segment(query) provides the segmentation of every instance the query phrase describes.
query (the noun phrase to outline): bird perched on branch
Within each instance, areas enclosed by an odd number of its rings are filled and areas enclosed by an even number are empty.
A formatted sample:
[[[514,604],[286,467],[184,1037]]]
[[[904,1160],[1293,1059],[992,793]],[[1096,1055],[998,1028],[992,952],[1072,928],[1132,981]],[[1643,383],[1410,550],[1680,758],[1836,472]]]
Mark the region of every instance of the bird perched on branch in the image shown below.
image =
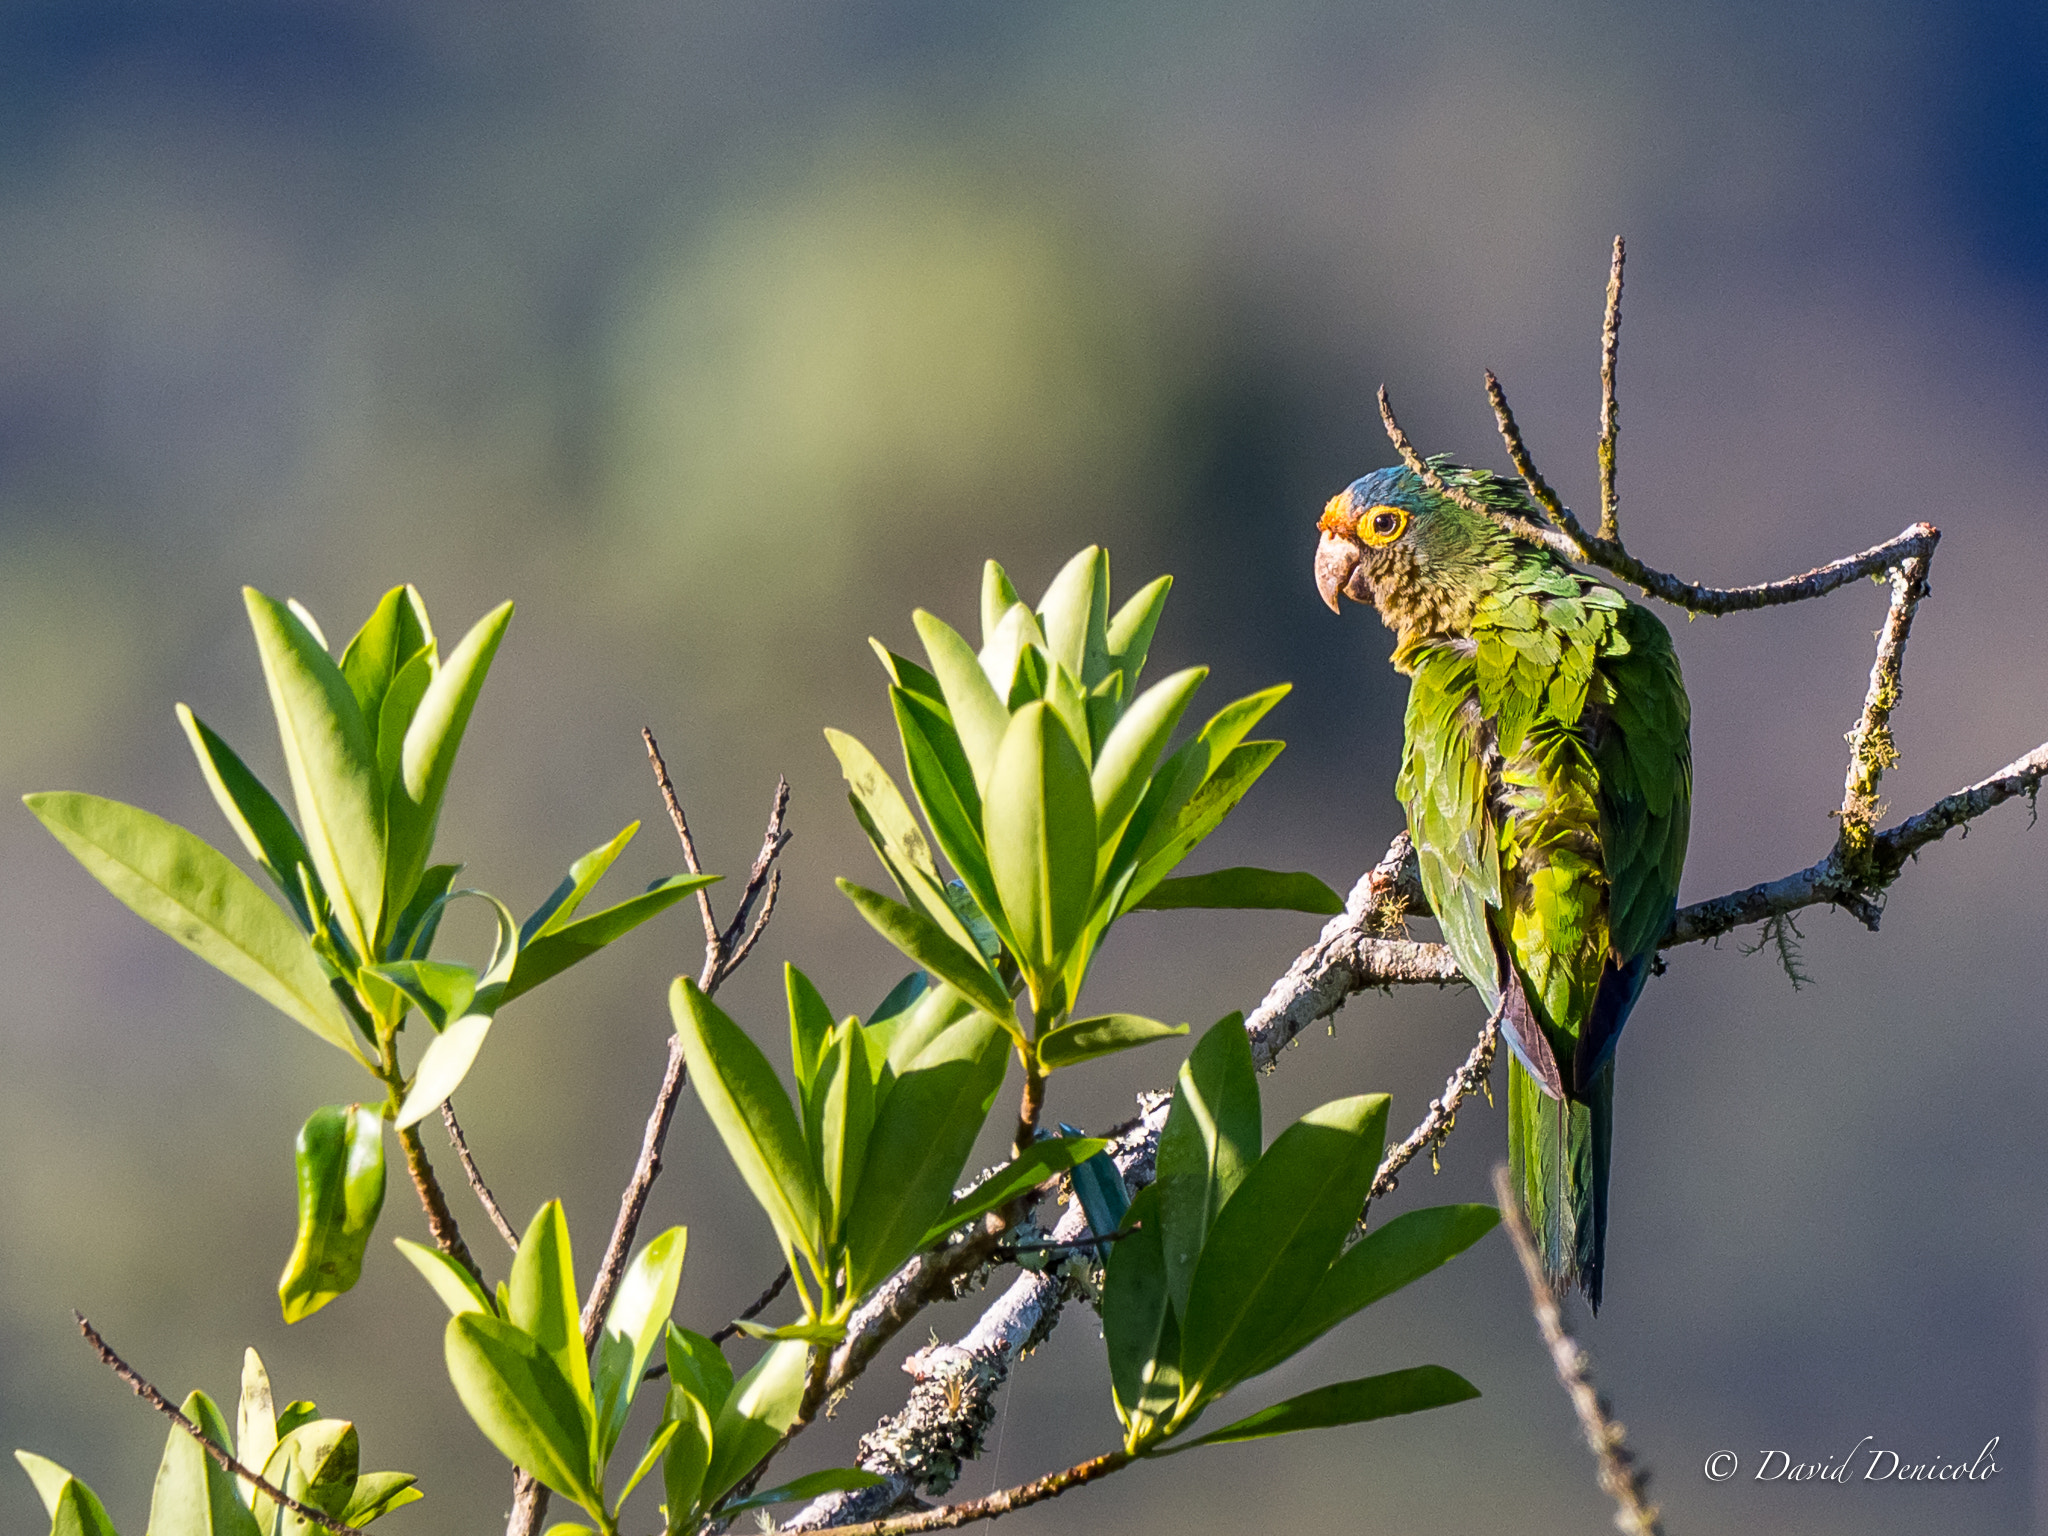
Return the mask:
[[[1340,598],[1371,603],[1397,638],[1392,664],[1412,679],[1397,794],[1406,810],[1424,890],[1462,971],[1493,1011],[1510,1046],[1509,1113],[1512,1172],[1553,1286],[1578,1285],[1596,1309],[1602,1294],[1616,1040],[1650,972],[1657,944],[1672,919],[1687,844],[1691,783],[1688,700],[1668,633],[1655,615],[1506,528],[1486,509],[1531,521],[1540,517],[1514,483],[1437,458],[1430,466],[1442,484],[1476,504],[1467,507],[1403,467],[1375,471],[1330,500],[1321,518],[1314,577],[1325,603],[1341,613]]]

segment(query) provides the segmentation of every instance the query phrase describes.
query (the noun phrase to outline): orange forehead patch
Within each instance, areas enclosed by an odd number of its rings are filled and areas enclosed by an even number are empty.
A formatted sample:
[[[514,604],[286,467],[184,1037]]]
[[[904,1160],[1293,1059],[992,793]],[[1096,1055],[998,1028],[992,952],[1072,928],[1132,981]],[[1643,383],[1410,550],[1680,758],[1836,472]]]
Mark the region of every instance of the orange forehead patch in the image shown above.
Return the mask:
[[[1328,501],[1318,524],[1319,531],[1346,537],[1356,537],[1357,515],[1347,509],[1347,493],[1339,493]]]

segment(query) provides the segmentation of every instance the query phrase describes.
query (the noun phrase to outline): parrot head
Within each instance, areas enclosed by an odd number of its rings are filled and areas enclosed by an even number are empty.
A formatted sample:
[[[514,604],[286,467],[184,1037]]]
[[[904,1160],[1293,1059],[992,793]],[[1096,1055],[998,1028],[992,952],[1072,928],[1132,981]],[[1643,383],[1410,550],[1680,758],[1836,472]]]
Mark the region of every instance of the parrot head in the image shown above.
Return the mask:
[[[1434,491],[1409,469],[1397,465],[1360,478],[1328,502],[1318,524],[1320,535],[1314,565],[1317,588],[1331,611],[1341,613],[1341,598],[1372,604],[1389,627],[1404,638],[1417,633],[1460,630],[1479,597],[1517,556],[1517,540],[1493,521]],[[1497,477],[1440,460],[1431,461],[1440,478],[1507,512],[1531,515],[1519,488]]]

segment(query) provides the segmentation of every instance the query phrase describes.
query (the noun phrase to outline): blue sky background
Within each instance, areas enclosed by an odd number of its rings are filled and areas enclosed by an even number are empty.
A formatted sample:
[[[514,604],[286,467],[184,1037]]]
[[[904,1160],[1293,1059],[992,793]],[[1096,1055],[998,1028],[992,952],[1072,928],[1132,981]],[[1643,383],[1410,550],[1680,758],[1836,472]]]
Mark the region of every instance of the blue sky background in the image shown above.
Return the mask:
[[[1909,812],[2048,737],[2041,361],[2048,334],[2048,21],[2012,5],[1227,5],[115,3],[0,4],[0,772],[6,793],[74,786],[131,800],[226,840],[170,711],[183,698],[270,774],[281,770],[236,587],[296,595],[344,634],[392,582],[417,581],[446,636],[507,595],[520,604],[443,819],[441,849],[524,910],[580,851],[647,817],[620,886],[675,868],[635,732],[663,737],[713,868],[744,869],[776,771],[794,783],[788,888],[764,953],[726,998],[763,1039],[777,1038],[778,964],[797,958],[842,1009],[870,1006],[896,970],[829,881],[872,872],[819,727],[889,738],[867,634],[907,646],[913,605],[968,622],[988,554],[1034,591],[1084,542],[1110,546],[1120,589],[1176,573],[1158,664],[1211,663],[1215,701],[1281,677],[1297,686],[1272,723],[1291,749],[1204,859],[1312,869],[1344,888],[1392,836],[1401,693],[1370,615],[1328,616],[1308,579],[1314,518],[1327,495],[1388,458],[1370,396],[1386,380],[1420,444],[1500,465],[1479,373],[1498,370],[1545,470],[1577,506],[1592,502],[1598,313],[1610,236],[1630,237],[1621,478],[1626,532],[1651,563],[1729,584],[1793,573],[1931,518],[1946,534],[1909,656],[1889,803]],[[1734,943],[1675,954],[1622,1046],[1609,1304],[1585,1335],[1677,1532],[2043,1530],[2048,1322],[2040,986],[2048,849],[2020,806],[1927,853],[1895,890],[1880,938],[1833,912],[1809,916],[1806,991]],[[232,1394],[242,1344],[259,1346],[281,1391],[360,1420],[367,1463],[420,1471],[430,1497],[389,1530],[491,1530],[506,1483],[439,1371],[440,1309],[380,1241],[359,1292],[288,1331],[272,1298],[291,1235],[290,1139],[311,1107],[362,1091],[337,1058],[123,912],[20,812],[0,822],[0,1441],[55,1455],[139,1530],[163,1436],[71,1332],[76,1306],[167,1390]],[[1174,1460],[1012,1519],[1029,1531],[1589,1530],[1608,1520],[1503,1244],[1492,1243],[1289,1366],[1274,1392],[1435,1359],[1486,1393],[1443,1414]],[[1796,611],[1673,624],[1695,705],[1697,812],[1686,900],[1783,874],[1824,852],[1883,594],[1860,586]],[[608,1228],[661,1062],[666,978],[696,963],[686,913],[508,1011],[464,1100],[477,1152],[516,1216],[561,1194],[589,1266]],[[1096,977],[1095,1001],[1198,1024],[1254,1002],[1316,928],[1312,918],[1133,918]],[[1268,1079],[1270,1125],[1335,1094],[1386,1088],[1412,1123],[1480,1022],[1469,993],[1359,999]],[[774,1270],[770,1235],[687,1097],[651,1220],[692,1227],[680,1317],[708,1331]],[[1093,1320],[1077,1315],[1019,1371],[994,1457],[966,1472],[970,1496],[1102,1449],[1115,1433]],[[1706,1483],[1707,1453],[1838,1455],[1867,1433],[1909,1457],[1999,1451],[1989,1484],[1939,1490]],[[1103,1125],[1175,1065],[1166,1046],[1055,1084],[1059,1118]],[[1504,1135],[1482,1105],[1400,1201],[1480,1198]],[[818,1435],[807,1466],[843,1456],[906,1386],[884,1365]],[[0,1481],[0,1525],[33,1527],[33,1490]],[[394,1186],[384,1231],[423,1225]]]

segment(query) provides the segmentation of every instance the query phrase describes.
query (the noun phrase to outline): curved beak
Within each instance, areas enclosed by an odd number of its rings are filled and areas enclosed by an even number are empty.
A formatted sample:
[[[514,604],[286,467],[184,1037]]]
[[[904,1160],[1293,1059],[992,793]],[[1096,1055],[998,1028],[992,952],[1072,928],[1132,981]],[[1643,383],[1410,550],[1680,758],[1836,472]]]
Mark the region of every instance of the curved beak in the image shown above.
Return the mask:
[[[1363,554],[1355,542],[1326,531],[1321,534],[1314,561],[1315,581],[1323,600],[1333,613],[1341,613],[1340,600]]]

